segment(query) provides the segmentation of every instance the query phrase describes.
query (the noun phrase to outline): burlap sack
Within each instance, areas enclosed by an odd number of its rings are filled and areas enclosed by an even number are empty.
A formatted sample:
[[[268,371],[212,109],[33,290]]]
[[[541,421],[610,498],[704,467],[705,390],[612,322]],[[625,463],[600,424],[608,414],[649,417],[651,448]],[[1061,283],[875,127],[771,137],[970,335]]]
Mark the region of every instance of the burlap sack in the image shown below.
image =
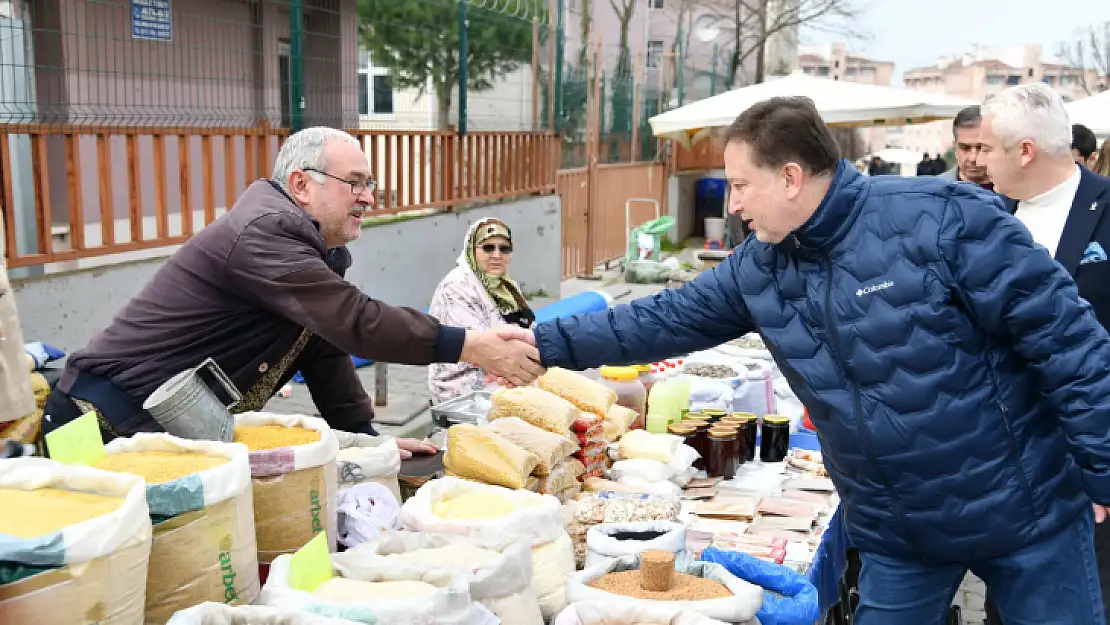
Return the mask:
[[[133,625],[143,622],[146,583],[151,545],[151,525],[143,481],[136,476],[111,473],[82,466],[69,466],[39,458],[23,458],[0,462],[0,489],[62,488],[125,498],[123,505],[115,511],[68,527],[54,534],[34,539],[20,539],[0,534],[0,560],[36,567],[56,567],[0,587],[0,623],[39,625]]]
[[[303,427],[321,432],[320,442],[273,450],[250,452],[255,527],[259,562],[270,563],[279,555],[293,552],[301,548],[318,533],[326,531],[331,552],[336,550],[337,524],[337,491],[338,471],[336,465],[338,443],[333,432],[323,419],[299,415],[283,415],[255,412],[236,414],[236,425],[252,426],[279,425],[286,427]]]

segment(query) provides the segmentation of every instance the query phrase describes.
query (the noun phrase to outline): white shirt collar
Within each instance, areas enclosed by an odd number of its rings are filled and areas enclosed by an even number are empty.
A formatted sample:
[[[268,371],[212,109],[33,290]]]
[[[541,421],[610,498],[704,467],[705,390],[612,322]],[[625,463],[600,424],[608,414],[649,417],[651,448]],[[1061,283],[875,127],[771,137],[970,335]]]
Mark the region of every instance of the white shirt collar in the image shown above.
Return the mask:
[[[1060,206],[1065,205],[1069,207],[1073,201],[1081,180],[1081,171],[1078,165],[1075,165],[1075,169],[1073,175],[1059,185],[1041,194],[1020,203],[1020,207],[1041,207]]]

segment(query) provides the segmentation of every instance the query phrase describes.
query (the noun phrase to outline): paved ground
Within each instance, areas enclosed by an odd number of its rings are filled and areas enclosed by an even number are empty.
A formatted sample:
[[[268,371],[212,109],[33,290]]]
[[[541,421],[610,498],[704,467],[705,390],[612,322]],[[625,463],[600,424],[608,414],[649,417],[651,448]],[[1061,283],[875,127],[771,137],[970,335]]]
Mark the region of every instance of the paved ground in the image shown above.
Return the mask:
[[[427,366],[388,365],[387,380],[387,406],[376,406],[376,428],[383,433],[403,437],[423,438],[431,432],[430,397],[427,381]],[[600,280],[571,279],[562,283],[560,295],[564,298],[595,289],[602,289],[611,295],[619,303],[657,292],[663,287],[656,285],[626,284],[621,280],[619,270],[613,269],[598,273]],[[290,398],[275,397],[264,408],[274,413],[318,415],[306,385],[292,383],[292,394]],[[374,366],[358,370],[360,379],[371,398],[375,397],[376,379]],[[552,299],[538,299],[531,302],[533,308],[537,309],[555,301]],[[390,426],[385,422],[402,424]]]

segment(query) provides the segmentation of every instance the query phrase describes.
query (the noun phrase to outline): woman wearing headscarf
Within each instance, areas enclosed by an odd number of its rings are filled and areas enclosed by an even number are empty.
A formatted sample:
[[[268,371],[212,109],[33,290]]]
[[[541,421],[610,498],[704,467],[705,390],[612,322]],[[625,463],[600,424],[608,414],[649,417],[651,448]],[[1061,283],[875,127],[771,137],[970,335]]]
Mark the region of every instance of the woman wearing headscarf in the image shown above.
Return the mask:
[[[495,218],[484,218],[472,224],[468,231],[456,266],[439,284],[432,298],[429,314],[443,323],[470,329],[491,329],[506,325],[515,325],[529,329],[535,321],[535,315],[526,302],[518,285],[509,275],[513,246],[511,230],[505,223]],[[429,367],[429,385],[435,404],[485,387],[485,373],[479,368],[467,363],[434,364]]]

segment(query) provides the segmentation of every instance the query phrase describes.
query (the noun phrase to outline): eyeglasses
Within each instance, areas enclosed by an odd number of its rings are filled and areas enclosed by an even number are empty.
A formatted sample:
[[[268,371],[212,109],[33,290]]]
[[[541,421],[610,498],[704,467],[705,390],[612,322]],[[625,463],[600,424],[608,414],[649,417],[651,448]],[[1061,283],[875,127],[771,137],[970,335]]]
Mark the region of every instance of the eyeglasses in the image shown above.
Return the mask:
[[[314,168],[307,168],[302,171],[317,173],[350,186],[354,196],[360,196],[366,191],[374,192],[376,190],[377,182],[371,179],[366,181],[358,180],[348,180]]]
[[[504,255],[512,254],[514,248],[510,245],[482,244],[479,249],[488,254],[491,254],[497,251]]]

